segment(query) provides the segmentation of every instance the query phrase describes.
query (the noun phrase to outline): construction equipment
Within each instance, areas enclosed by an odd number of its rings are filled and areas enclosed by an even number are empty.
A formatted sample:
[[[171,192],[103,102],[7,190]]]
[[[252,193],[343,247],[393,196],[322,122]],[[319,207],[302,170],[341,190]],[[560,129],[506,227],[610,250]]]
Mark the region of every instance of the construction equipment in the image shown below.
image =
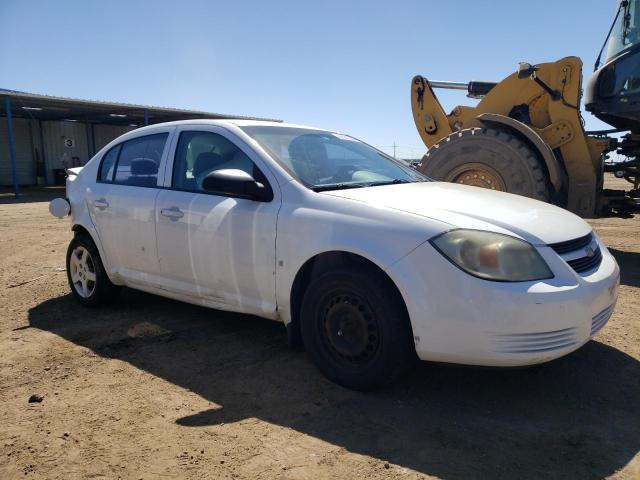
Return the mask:
[[[597,132],[585,132],[580,110],[582,71],[582,61],[576,57],[567,57],[555,62],[535,65],[521,63],[517,71],[498,83],[473,81],[468,83],[438,82],[419,76],[413,77],[411,89],[413,118],[428,151],[417,168],[431,178],[515,193],[560,205],[583,217],[593,217],[606,211],[634,208],[638,202],[640,178],[640,74],[640,0],[622,0],[605,43],[608,48],[604,64],[600,66],[600,54],[593,75],[589,78],[585,97],[586,109],[615,128]],[[481,100],[475,107],[457,106],[447,115],[433,92],[438,88],[466,90],[469,97]],[[602,189],[604,171],[610,171],[632,183],[634,188],[627,192]],[[628,159],[614,164],[606,163],[607,153],[615,151]],[[620,139],[609,135],[625,131],[630,132]]]

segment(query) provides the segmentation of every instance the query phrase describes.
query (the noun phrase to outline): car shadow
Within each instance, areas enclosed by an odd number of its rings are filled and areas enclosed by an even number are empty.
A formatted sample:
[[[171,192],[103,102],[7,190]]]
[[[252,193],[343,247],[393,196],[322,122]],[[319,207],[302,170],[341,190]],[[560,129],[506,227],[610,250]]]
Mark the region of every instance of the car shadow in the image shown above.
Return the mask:
[[[613,248],[609,248],[610,253],[614,256],[621,270],[620,274],[621,276],[620,280],[621,284],[636,287],[640,287],[640,252],[633,252],[620,250]]]
[[[367,455],[427,474],[447,479],[481,478],[601,478],[612,474],[627,464],[640,449],[640,363],[629,355],[594,340],[573,354],[549,364],[527,369],[490,369],[455,367],[422,362],[408,378],[385,390],[367,394],[349,391],[329,382],[317,372],[305,354],[288,349],[283,325],[253,317],[205,309],[126,289],[113,307],[90,311],[79,307],[70,295],[48,300],[29,310],[30,327],[51,332],[108,358],[116,358],[189,390],[221,406],[176,420],[187,429],[257,418],[307,434],[359,454]]]

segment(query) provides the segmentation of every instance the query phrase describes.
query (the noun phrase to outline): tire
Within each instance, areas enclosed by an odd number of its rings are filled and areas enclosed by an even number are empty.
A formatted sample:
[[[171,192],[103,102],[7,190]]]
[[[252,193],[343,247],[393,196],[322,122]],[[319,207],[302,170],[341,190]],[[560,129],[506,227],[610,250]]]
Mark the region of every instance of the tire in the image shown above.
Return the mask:
[[[67,276],[70,288],[77,301],[87,307],[97,307],[111,303],[120,293],[121,287],[113,284],[108,277],[105,271],[97,248],[92,240],[86,234],[76,234],[71,241],[67,250],[66,260]]]
[[[433,179],[494,189],[525,196],[546,202],[550,201],[549,183],[546,169],[536,152],[518,138],[500,129],[488,128],[469,128],[450,134],[431,147],[418,168],[420,172]]]
[[[366,267],[354,268],[343,267],[323,274],[314,279],[306,290],[301,306],[301,330],[304,346],[319,369],[329,380],[348,388],[364,391],[387,385],[410,369],[416,359],[411,326],[403,300],[391,282],[378,272]]]

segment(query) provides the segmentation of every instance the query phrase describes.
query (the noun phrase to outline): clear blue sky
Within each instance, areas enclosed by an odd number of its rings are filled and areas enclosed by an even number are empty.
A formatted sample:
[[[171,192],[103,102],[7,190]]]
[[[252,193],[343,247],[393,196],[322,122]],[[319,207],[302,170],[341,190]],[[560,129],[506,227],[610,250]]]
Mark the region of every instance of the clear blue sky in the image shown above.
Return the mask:
[[[582,57],[588,75],[616,10],[616,0],[458,1],[301,1],[83,1],[40,1],[0,0],[0,87],[45,94],[206,110],[216,112],[269,117],[343,131],[377,146],[399,145],[398,156],[420,157],[425,150],[413,124],[409,98],[410,80],[416,73],[438,80],[499,80],[515,70],[518,62],[542,63],[573,54]],[[441,100],[447,111],[456,104],[473,104],[461,93],[440,92]],[[601,128],[602,123],[585,113],[588,128]]]

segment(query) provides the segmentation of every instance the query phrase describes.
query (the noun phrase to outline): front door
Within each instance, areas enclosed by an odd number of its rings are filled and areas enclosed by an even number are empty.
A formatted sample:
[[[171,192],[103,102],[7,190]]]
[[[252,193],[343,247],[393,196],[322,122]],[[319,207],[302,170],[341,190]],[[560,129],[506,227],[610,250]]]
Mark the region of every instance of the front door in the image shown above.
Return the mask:
[[[261,160],[245,145],[241,144],[223,129],[214,127],[185,126],[177,133],[172,163],[166,173],[171,176],[170,187],[160,191],[156,201],[157,241],[160,268],[169,288],[182,295],[191,296],[194,302],[225,309],[239,310],[265,316],[275,316],[275,248],[277,215],[280,203],[280,195],[274,179],[268,179],[256,162]],[[207,174],[216,169],[241,169],[263,182],[268,182],[274,190],[274,199],[269,202],[258,202],[245,199],[209,194],[202,189],[202,181]]]

